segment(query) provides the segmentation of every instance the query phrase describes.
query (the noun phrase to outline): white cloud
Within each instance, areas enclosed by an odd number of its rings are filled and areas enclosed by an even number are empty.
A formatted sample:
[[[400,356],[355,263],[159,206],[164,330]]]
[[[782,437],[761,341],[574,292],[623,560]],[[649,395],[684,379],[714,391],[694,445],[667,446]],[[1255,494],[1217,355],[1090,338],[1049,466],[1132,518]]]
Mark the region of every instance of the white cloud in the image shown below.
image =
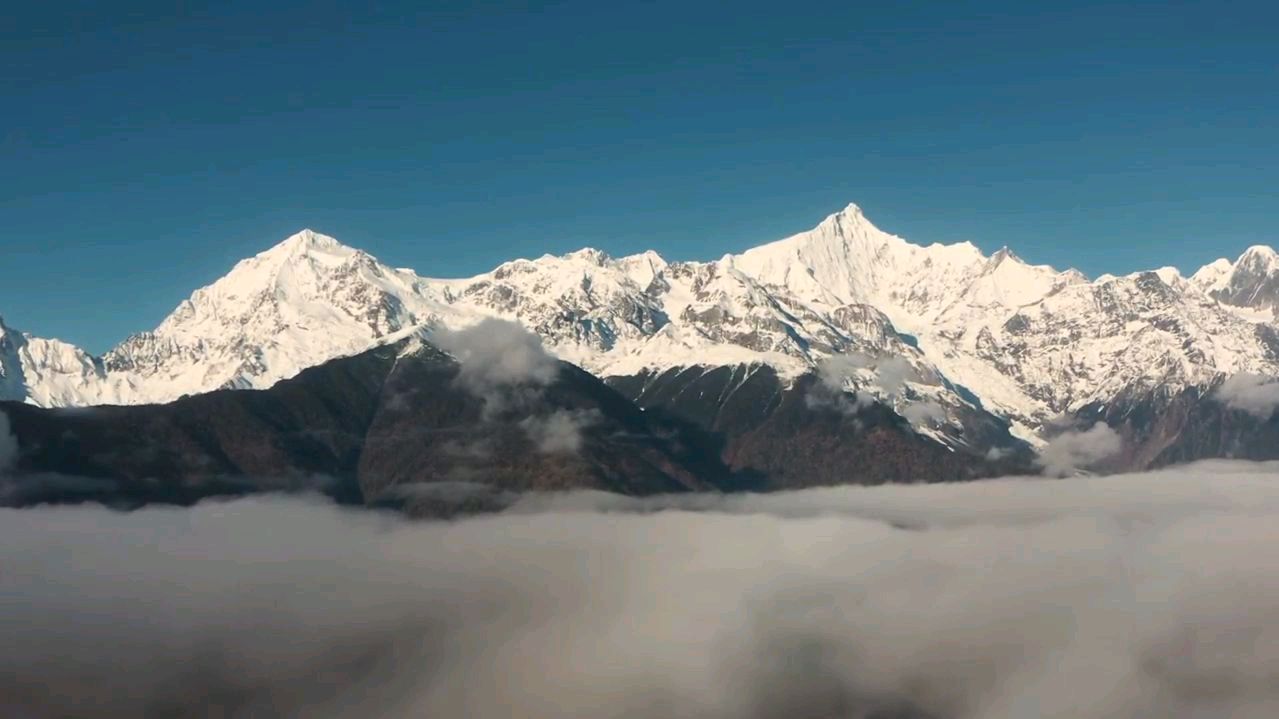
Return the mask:
[[[504,411],[513,404],[527,403],[540,395],[540,390],[554,381],[559,371],[559,361],[545,350],[539,336],[530,332],[517,323],[493,318],[486,318],[474,325],[459,330],[439,329],[430,337],[433,343],[454,356],[459,362],[457,381],[460,386],[484,400],[486,413],[492,415]]]
[[[886,356],[878,357],[859,352],[851,352],[826,358],[817,364],[817,374],[823,385],[834,391],[844,391],[850,380],[861,380],[853,384],[866,385],[876,388],[886,396],[894,397],[900,395],[905,389],[907,381],[916,378],[915,370],[905,358],[897,356]]]
[[[901,415],[915,426],[939,423],[946,419],[945,409],[935,401],[928,400],[908,404],[899,410]]]
[[[863,392],[857,392],[849,393],[842,390],[833,390],[824,383],[820,383],[804,395],[805,404],[809,409],[818,410],[834,410],[850,416],[854,416],[874,404],[875,400],[873,396]]]
[[[1263,420],[1268,420],[1279,408],[1279,379],[1248,373],[1240,373],[1227,378],[1216,391],[1215,395],[1218,400],[1223,402],[1230,408],[1246,412]]]
[[[599,420],[599,413],[594,410],[565,410],[561,409],[546,415],[534,415],[521,420],[520,424],[541,453],[575,453],[580,450],[583,440],[582,431]]]
[[[122,514],[94,507],[0,511],[0,563],[4,568],[6,620],[0,626],[0,713],[13,716],[75,715],[88,706],[107,719],[156,713],[299,717],[643,718],[942,717],[969,719],[1158,717],[1260,719],[1279,715],[1279,566],[1270,557],[1279,536],[1279,465],[1215,462],[1165,472],[1056,482],[1020,479],[949,485],[830,488],[772,495],[701,495],[639,499],[592,493],[528,496],[504,515],[414,525],[387,515],[270,497]]]
[[[575,453],[580,449],[583,439],[582,430],[600,419],[598,411],[559,409],[546,412],[538,406],[545,388],[555,380],[559,371],[559,361],[544,349],[540,337],[514,322],[487,317],[473,326],[458,330],[438,329],[432,337],[432,342],[459,359],[458,385],[484,400],[484,417],[490,420],[505,412],[530,413],[518,422],[539,451],[545,453]]]
[[[901,394],[904,390],[908,380],[916,379],[916,374],[914,369],[904,357],[891,356],[880,358],[873,365],[877,385],[885,394],[895,396]]]
[[[816,365],[817,375],[822,384],[832,391],[839,392],[844,391],[849,379],[858,375],[863,370],[869,367],[870,357],[864,353],[853,352],[840,355],[833,355],[822,360]]]
[[[944,409],[933,400],[907,401],[907,381],[918,379],[916,371],[905,358],[897,356],[877,357],[857,351],[828,357],[819,362],[816,368],[822,391],[808,394],[804,399],[810,408],[833,408],[848,414],[856,414],[877,402],[876,392],[889,403],[900,403],[899,413],[914,425],[944,420]]]
[[[1053,437],[1040,449],[1038,462],[1046,474],[1053,476],[1066,476],[1079,469],[1085,469],[1101,461],[1117,454],[1122,448],[1122,438],[1109,425],[1099,421],[1086,431],[1067,430]]]
[[[441,452],[447,456],[465,459],[478,460],[486,459],[492,456],[495,451],[491,440],[480,439],[473,441],[450,440],[443,443],[440,447]]]

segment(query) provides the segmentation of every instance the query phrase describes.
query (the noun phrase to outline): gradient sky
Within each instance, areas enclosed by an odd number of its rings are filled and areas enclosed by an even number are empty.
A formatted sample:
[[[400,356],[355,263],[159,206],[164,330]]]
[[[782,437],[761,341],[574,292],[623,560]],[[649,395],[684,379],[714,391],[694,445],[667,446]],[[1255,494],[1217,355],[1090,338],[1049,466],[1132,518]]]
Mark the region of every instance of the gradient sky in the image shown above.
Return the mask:
[[[1279,187],[1279,10],[1273,2],[1112,3],[969,2],[833,3],[567,2],[548,4],[489,2],[260,3],[232,0],[216,4],[61,2],[9,7],[0,38],[0,311],[10,325],[103,351],[132,331],[150,328],[191,291],[303,226],[331,234],[388,262],[434,276],[474,275],[508,258],[597,246],[617,255],[652,248],[673,259],[712,258],[801,230],[853,200],[881,227],[921,243],[970,240],[989,252],[1007,244],[1028,261],[1076,267],[1091,275],[1173,264],[1187,270],[1258,243],[1275,244]]]

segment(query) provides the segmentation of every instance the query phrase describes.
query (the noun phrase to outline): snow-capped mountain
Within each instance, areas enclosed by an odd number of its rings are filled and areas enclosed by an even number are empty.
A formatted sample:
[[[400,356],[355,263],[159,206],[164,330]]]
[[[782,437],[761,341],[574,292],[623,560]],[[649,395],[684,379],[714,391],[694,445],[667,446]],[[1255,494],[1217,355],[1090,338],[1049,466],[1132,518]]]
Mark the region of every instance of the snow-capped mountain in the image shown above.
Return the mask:
[[[0,317],[0,399],[17,399],[43,406],[56,406],[94,404],[103,402],[106,379],[101,360],[70,344],[54,339],[40,338],[10,327]]]
[[[461,326],[490,315],[516,320],[540,335],[554,352],[602,377],[623,377],[673,368],[765,364],[784,379],[802,376],[834,357],[897,358],[903,368],[886,384],[871,359],[845,372],[845,386],[873,394],[943,441],[957,441],[964,413],[987,411],[1008,419],[1018,434],[1030,441],[1050,418],[1136,389],[1203,385],[1232,372],[1279,374],[1279,335],[1273,313],[1279,302],[1279,260],[1271,248],[1253,247],[1235,262],[1217,261],[1186,279],[1173,268],[1091,281],[1077,271],[1026,264],[1006,248],[988,257],[971,244],[917,246],[875,227],[853,204],[806,232],[710,262],[668,262],[653,252],[614,259],[596,249],[510,262],[468,279],[432,279],[386,265],[331,238],[306,230],[235,266],[228,275],[184,300],[155,330],[135,335],[99,359],[57,340],[43,340],[0,326],[0,396],[46,406],[158,402],[218,388],[266,387],[331,358],[356,353],[422,326]]]
[[[438,323],[445,314],[456,322],[455,311],[434,299],[431,289],[414,272],[385,266],[366,253],[346,246],[329,237],[305,230],[266,251],[238,263],[226,276],[190,295],[153,331],[134,335],[106,354],[102,360],[116,400],[126,403],[163,401],[216,388],[265,387],[334,357],[358,353],[410,327]]]
[[[1246,371],[1274,375],[1279,357],[1273,324],[1242,315],[1224,294],[1215,294],[1171,268],[1091,281],[1077,271],[1029,265],[1006,248],[987,258],[973,244],[918,246],[876,228],[854,204],[809,231],[709,263],[666,263],[652,253],[612,261],[597,250],[506,264],[493,273],[451,284],[448,301],[518,320],[541,334],[560,354],[606,377],[679,366],[762,362],[794,377],[830,356],[852,352],[907,357],[919,379],[912,397],[956,409],[974,394],[985,408],[1012,420],[1022,436],[1030,440],[1050,418],[1133,389],[1206,384],[1219,375]],[[1253,249],[1232,266],[1231,276],[1258,278]]]
[[[1272,317],[1279,311],[1279,253],[1267,246],[1253,246],[1246,250],[1235,263],[1222,258],[1204,267],[1191,278],[1191,282],[1211,296],[1229,305],[1270,313]]]
[[[457,310],[433,300],[430,288],[411,271],[392,269],[330,237],[304,230],[262,253],[237,263],[228,274],[184,300],[156,329],[132,336],[98,359],[70,345],[7,330],[8,339],[0,340],[0,369],[8,379],[0,398],[21,399],[43,406],[155,403],[220,388],[264,388],[332,358],[361,352],[408,328],[438,323],[445,314],[454,324],[462,321]]]

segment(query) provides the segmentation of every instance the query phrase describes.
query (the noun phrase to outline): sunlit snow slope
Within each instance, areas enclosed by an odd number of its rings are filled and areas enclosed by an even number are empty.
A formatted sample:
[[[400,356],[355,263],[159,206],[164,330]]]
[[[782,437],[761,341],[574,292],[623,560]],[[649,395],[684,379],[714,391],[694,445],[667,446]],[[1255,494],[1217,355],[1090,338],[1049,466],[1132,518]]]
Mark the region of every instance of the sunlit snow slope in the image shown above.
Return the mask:
[[[711,262],[668,262],[653,252],[614,259],[595,249],[510,262],[468,279],[428,279],[308,230],[236,265],[226,276],[183,301],[156,329],[131,337],[99,359],[65,343],[33,337],[0,324],[0,396],[46,406],[158,402],[223,387],[265,387],[325,360],[355,353],[418,328],[457,327],[490,315],[516,320],[541,336],[558,355],[606,378],[675,367],[767,364],[789,379],[809,371],[832,355],[904,359],[900,386],[886,389],[865,371],[848,371],[848,385],[876,394],[900,410],[915,404],[922,430],[974,405],[1008,418],[1021,436],[1031,438],[1051,417],[1137,389],[1194,387],[1240,371],[1279,375],[1279,257],[1268,247],[1253,247],[1236,261],[1218,260],[1185,279],[1174,268],[1090,280],[1077,271],[1026,264],[1006,248],[986,257],[972,244],[918,246],[876,228],[853,204],[808,231]]]

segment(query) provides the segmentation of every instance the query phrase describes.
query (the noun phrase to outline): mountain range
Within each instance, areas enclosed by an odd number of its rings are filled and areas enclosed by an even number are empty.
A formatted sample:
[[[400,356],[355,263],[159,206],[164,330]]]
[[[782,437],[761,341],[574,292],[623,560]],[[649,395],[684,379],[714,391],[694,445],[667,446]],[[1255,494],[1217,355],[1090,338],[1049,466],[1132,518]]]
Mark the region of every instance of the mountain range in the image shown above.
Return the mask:
[[[1199,456],[1264,454],[1275,424],[1272,412],[1249,411],[1222,399],[1219,389],[1231,376],[1254,377],[1261,387],[1279,372],[1279,255],[1268,246],[1251,247],[1234,261],[1220,259],[1186,277],[1173,268],[1091,279],[1076,271],[1027,264],[1006,248],[987,256],[971,243],[919,246],[877,228],[852,204],[806,232],[707,262],[670,262],[653,252],[615,258],[595,249],[511,261],[470,279],[435,279],[387,264],[309,229],[235,265],[227,275],[190,295],[156,329],[135,334],[99,358],[70,344],[12,329],[0,321],[0,400],[46,408],[160,404],[219,390],[268,389],[313,367],[412,340],[433,346],[435,334],[460,330],[494,317],[517,323],[536,335],[552,355],[589,373],[647,412],[718,436],[727,471],[814,472],[817,480],[839,481],[840,465],[789,461],[785,453],[852,446],[821,428],[837,415],[862,423],[861,413],[878,407],[928,446],[985,462],[1032,456],[1060,434],[1101,420],[1123,436],[1123,451],[1097,465],[1103,469],[1148,466]],[[870,472],[883,480],[905,478],[910,463]],[[987,473],[965,460],[962,474]]]

